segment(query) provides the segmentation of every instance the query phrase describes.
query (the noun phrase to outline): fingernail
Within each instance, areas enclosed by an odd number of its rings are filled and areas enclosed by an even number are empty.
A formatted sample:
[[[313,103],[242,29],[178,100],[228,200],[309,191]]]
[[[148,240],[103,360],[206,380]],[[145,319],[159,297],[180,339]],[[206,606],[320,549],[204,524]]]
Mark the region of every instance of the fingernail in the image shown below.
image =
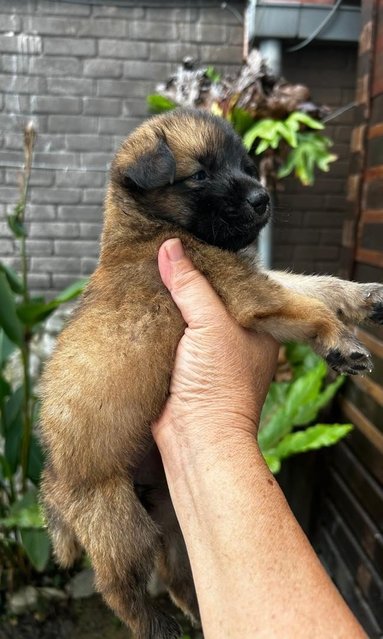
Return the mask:
[[[177,238],[167,242],[165,249],[169,259],[172,262],[176,262],[184,257],[184,252],[182,244],[180,240]]]

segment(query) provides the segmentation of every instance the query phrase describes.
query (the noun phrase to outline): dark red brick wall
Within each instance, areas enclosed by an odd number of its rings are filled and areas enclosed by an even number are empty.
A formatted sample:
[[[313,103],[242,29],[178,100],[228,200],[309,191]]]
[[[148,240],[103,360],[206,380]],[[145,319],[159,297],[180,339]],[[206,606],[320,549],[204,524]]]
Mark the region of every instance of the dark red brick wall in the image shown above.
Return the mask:
[[[347,440],[327,455],[327,466],[323,471],[324,482],[321,491],[316,533],[317,548],[340,590],[354,610],[371,638],[383,637],[383,327],[365,327],[357,333],[373,354],[374,370],[371,375],[349,380],[343,391],[340,405],[342,421],[351,421],[356,427]],[[347,196],[348,202],[344,223],[341,257],[341,274],[362,281],[383,281],[383,4],[381,0],[364,0],[362,7],[362,29],[359,51],[357,82],[357,106],[355,112],[355,126],[351,139],[351,157]]]

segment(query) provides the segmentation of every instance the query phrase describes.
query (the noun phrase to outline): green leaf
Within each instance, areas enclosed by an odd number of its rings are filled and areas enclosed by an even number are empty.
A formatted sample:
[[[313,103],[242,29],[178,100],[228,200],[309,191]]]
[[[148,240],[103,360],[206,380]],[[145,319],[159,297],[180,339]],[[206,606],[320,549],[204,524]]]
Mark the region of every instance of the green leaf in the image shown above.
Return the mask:
[[[81,294],[88,283],[89,279],[87,278],[82,278],[69,286],[62,291],[52,300],[57,306],[61,304],[69,301],[75,298]]]
[[[23,546],[29,559],[36,570],[42,572],[46,567],[50,558],[51,546],[49,538],[45,530],[29,529],[31,530],[23,529],[20,534]]]
[[[298,111],[292,113],[288,116],[287,121],[298,122],[310,128],[318,130],[323,130],[324,126],[321,122],[302,112]]]
[[[168,111],[173,109],[178,106],[176,103],[169,99],[164,96],[157,94],[153,94],[148,96],[147,97],[147,103],[150,111],[156,113],[160,113]]]
[[[36,485],[38,485],[40,480],[41,474],[43,469],[44,459],[44,455],[41,446],[37,438],[33,433],[31,440],[29,455],[27,474],[29,479]]]
[[[234,128],[239,135],[243,136],[248,129],[253,125],[254,121],[253,117],[245,110],[236,106],[232,111],[231,116],[231,121]]]
[[[32,489],[10,507],[8,516],[0,522],[6,527],[17,527],[21,529],[40,529],[44,527],[44,521],[38,502],[36,489]]]
[[[281,465],[280,459],[275,455],[267,453],[263,453],[263,456],[270,470],[273,474],[277,474],[280,471]]]
[[[16,272],[10,267],[0,262],[0,271],[4,272],[8,281],[9,285],[13,292],[18,294],[22,294],[24,290],[23,282]]]
[[[5,333],[1,327],[0,330],[0,369],[2,368],[9,357],[16,347],[15,343],[10,340]]]
[[[21,411],[24,395],[24,387],[20,386],[12,393],[7,402],[5,406],[5,415],[7,424],[11,425]]]
[[[17,315],[15,302],[8,281],[4,272],[0,272],[0,325],[10,340],[16,344],[21,348],[23,345],[23,332],[21,324]]]
[[[267,423],[263,425],[259,432],[259,443],[262,451],[268,452],[277,445],[280,440],[291,431],[296,426],[310,421],[316,417],[316,404],[323,380],[327,371],[327,367],[321,359],[314,368],[292,382],[286,395],[284,404],[278,407]]]
[[[8,225],[13,234],[16,238],[26,237],[27,235],[26,229],[19,219],[19,215],[17,214],[18,213],[7,216],[7,219]]]
[[[23,302],[17,305],[17,314],[21,321],[28,326],[32,326],[37,323],[45,319],[56,309],[58,305],[56,302],[52,301],[45,303],[31,301],[29,302]]]
[[[212,83],[219,83],[221,78],[220,74],[217,72],[213,66],[208,66],[204,74],[210,79]]]
[[[19,412],[11,424],[7,423],[7,430],[5,436],[5,440],[4,453],[10,469],[12,473],[15,473],[20,462],[21,448],[23,429],[23,422],[21,412]]]
[[[67,302],[75,298],[81,294],[88,282],[88,278],[84,278],[75,282],[66,288],[58,295],[49,302],[42,301],[36,298],[26,303],[23,302],[17,305],[17,312],[19,317],[26,325],[31,326],[46,319],[55,310],[62,304]]]
[[[354,427],[350,424],[318,424],[304,430],[286,435],[273,452],[278,459],[283,459],[293,455],[333,445],[348,434]]]

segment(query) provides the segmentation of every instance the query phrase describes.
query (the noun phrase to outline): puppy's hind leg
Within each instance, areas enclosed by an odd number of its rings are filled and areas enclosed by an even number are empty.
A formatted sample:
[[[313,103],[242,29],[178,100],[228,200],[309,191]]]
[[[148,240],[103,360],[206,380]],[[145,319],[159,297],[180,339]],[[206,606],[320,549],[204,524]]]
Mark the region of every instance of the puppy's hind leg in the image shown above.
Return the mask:
[[[96,586],[107,603],[114,611],[134,632],[135,639],[178,639],[181,634],[178,623],[172,618],[163,613],[153,605],[147,593],[147,584],[160,548],[160,536],[156,526],[136,497],[132,484],[127,477],[118,476],[101,483],[76,490],[71,507],[72,523],[77,536],[87,551],[94,567]]]

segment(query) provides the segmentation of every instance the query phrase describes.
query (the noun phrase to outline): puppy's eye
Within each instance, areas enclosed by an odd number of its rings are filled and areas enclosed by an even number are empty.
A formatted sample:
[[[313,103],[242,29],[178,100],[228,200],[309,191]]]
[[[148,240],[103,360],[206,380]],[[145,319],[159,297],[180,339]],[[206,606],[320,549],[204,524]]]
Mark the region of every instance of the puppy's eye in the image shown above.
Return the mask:
[[[208,178],[206,171],[202,170],[199,171],[191,176],[188,178],[196,181],[202,181]]]

